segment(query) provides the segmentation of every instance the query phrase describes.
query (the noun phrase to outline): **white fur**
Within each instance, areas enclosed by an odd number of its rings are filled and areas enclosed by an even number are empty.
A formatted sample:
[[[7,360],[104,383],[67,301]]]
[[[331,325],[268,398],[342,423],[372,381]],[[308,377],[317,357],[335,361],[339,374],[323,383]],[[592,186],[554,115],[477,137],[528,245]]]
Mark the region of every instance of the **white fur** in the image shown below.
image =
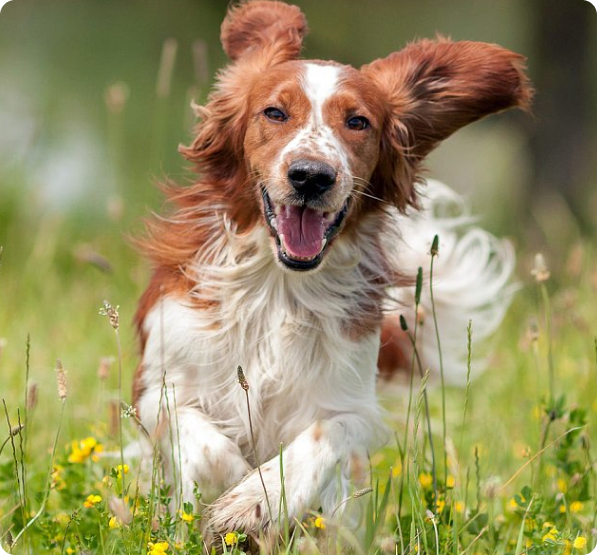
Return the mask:
[[[434,262],[433,288],[446,382],[462,386],[467,376],[467,326],[471,320],[475,349],[498,328],[507,310],[516,286],[510,283],[515,264],[515,255],[510,241],[498,239],[486,231],[473,225],[474,220],[462,197],[440,182],[430,179],[421,190],[422,211],[412,211],[404,215],[396,215],[394,223],[402,238],[397,249],[391,232],[385,236],[390,239],[387,250],[393,257],[393,264],[405,275],[414,279],[419,267],[423,267],[424,283],[421,299],[423,323],[418,330],[418,350],[421,357],[424,371],[428,368],[438,376],[440,368],[439,353],[434,327],[429,279],[431,257],[430,250],[435,235],[439,235],[439,252]],[[391,314],[403,314],[411,331],[415,324],[415,286],[407,288],[393,288],[386,303],[386,311]],[[484,361],[476,359],[474,368],[477,373],[484,368]]]
[[[306,274],[283,271],[272,256],[267,230],[260,228],[248,235],[236,236],[223,222],[206,258],[199,257],[192,273],[198,286],[189,297],[165,297],[149,314],[143,327],[147,334],[143,379],[146,390],[138,405],[144,425],[150,430],[156,430],[162,375],[168,386],[172,433],[162,435],[162,450],[169,454],[173,445],[177,455],[165,458],[173,481],[182,473],[182,490],[185,501],[192,497],[193,482],[197,481],[206,501],[212,500],[258,463],[264,463],[267,489],[276,520],[280,489],[278,450],[283,444],[287,495],[290,500],[290,518],[300,518],[308,508],[323,502],[330,512],[343,494],[336,487],[336,465],[343,465],[345,481],[350,458],[373,446],[382,426],[375,395],[376,364],[380,334],[372,332],[353,341],[345,334],[345,324],[359,309],[359,299],[372,290],[363,273],[363,267],[380,267],[371,249],[375,225],[356,245],[339,241],[329,254],[329,261],[321,272]],[[212,527],[219,531],[247,526],[246,530],[258,530],[269,518],[261,483],[254,471],[246,479],[218,501],[212,512]],[[256,458],[253,451],[244,392],[237,382],[236,366],[241,365],[247,377],[255,438]],[[207,299],[218,302],[215,309],[196,310],[190,303]],[[255,505],[261,505],[261,517],[255,516]]]

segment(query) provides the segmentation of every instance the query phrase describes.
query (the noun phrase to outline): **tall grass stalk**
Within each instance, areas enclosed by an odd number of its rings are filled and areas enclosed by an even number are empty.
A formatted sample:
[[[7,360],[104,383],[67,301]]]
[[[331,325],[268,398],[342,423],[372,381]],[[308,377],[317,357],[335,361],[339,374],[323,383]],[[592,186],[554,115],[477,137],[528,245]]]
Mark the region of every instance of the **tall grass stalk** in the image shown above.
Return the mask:
[[[460,439],[458,452],[462,453],[463,448],[464,432],[470,391],[471,381],[471,371],[472,349],[472,320],[469,320],[467,328],[467,369],[465,393]]]
[[[14,439],[18,434],[22,438],[20,421],[18,426],[15,427],[13,433],[13,427],[11,423],[10,418],[5,399],[2,400],[5,414],[9,432],[9,438],[12,449],[15,477],[17,488],[20,509],[23,522],[26,522],[26,513],[22,479],[21,471],[20,471],[16,447]],[[22,459],[21,464],[22,466]]]
[[[284,465],[283,458],[283,443],[280,443],[279,448],[279,464],[280,486],[280,498],[278,510],[278,517],[283,519],[284,529],[284,542],[288,550],[290,543],[290,528],[288,516],[288,508],[285,485]],[[267,497],[265,485],[263,481],[262,477],[262,484]],[[261,477],[261,471],[259,471]]]
[[[429,442],[432,467],[432,474],[434,494],[434,501],[437,501],[438,497],[437,474],[436,460],[435,451],[431,426],[431,422],[429,404],[427,389],[425,387],[422,391],[424,402],[426,419],[427,431]],[[423,370],[422,364],[415,340],[412,334],[408,330],[406,321],[401,321],[403,326],[402,330],[406,332],[414,351],[416,359],[416,363],[422,380],[427,380],[428,370],[426,374]]]
[[[249,425],[252,446],[254,459],[263,489],[270,517],[270,521],[273,522],[273,514],[266,486],[263,477],[257,453],[250,407],[249,388],[249,384],[244,374],[243,368],[239,365],[237,368],[237,373],[238,381],[245,394]],[[281,454],[280,452],[280,459],[282,462]]]
[[[445,384],[443,358],[441,343],[434,296],[433,279],[434,261],[439,252],[439,236],[435,234],[430,251],[431,257],[430,267],[429,288],[431,305],[438,351],[439,360],[442,398],[443,453],[444,463],[444,483],[446,482],[448,470],[446,446],[447,430]]]
[[[402,455],[401,464],[402,464],[401,481],[399,491],[398,518],[400,518],[402,513],[402,508],[404,487],[409,468],[408,461],[405,459],[408,452],[408,446],[410,419],[413,398],[414,378],[414,374],[416,359],[416,353],[413,351],[411,360],[409,394],[405,427],[404,441],[401,451]],[[418,313],[422,289],[423,274],[420,266],[417,273],[415,288],[415,324],[413,334],[413,339],[416,345],[418,326]],[[401,314],[400,323],[403,330],[409,328],[406,324],[406,320]]]
[[[54,438],[45,485],[44,495],[40,506],[38,510],[32,518],[27,523],[23,528],[13,539],[12,545],[15,546],[21,537],[34,523],[43,513],[44,513],[51,487],[52,479],[52,475],[57,446],[62,426],[66,402],[66,396],[61,396],[61,405],[57,430]]]
[[[164,145],[163,138],[167,136],[166,130],[168,122],[169,103],[168,101],[171,91],[172,80],[178,49],[178,41],[174,38],[167,38],[163,44],[162,49],[156,82],[156,106],[153,112],[153,120],[152,124],[153,128],[149,160],[158,161],[163,159],[162,151]]]
[[[23,494],[25,505],[27,504],[27,486],[26,467],[25,463],[27,456],[27,451],[29,431],[29,387],[30,365],[30,349],[31,345],[30,336],[28,332],[26,343],[25,385],[24,400],[23,428],[25,431],[23,440],[21,444],[21,471],[23,479]],[[21,424],[19,414],[19,425]]]
[[[108,301],[104,300],[102,309],[99,314],[107,316],[112,327],[115,333],[117,349],[118,373],[118,391],[119,401],[118,406],[119,444],[121,464],[122,485],[121,498],[123,501],[126,494],[124,451],[124,446],[122,416],[122,406],[123,402],[122,391],[122,349],[119,328],[119,306],[113,307]]]
[[[156,500],[156,489],[159,483],[159,472],[162,461],[162,454],[160,448],[160,439],[159,435],[163,414],[163,406],[166,384],[165,349],[164,326],[164,316],[163,309],[164,303],[163,286],[160,286],[160,360],[162,375],[162,385],[160,389],[160,394],[156,418],[155,436],[155,441],[153,445],[153,451],[151,475],[148,506],[148,521],[151,522],[157,510],[157,506],[159,502],[159,496]],[[148,527],[145,532],[141,537],[139,548],[141,554],[150,537],[151,531]],[[173,468],[173,477],[175,471]]]
[[[547,343],[548,356],[549,386],[549,403],[552,407],[555,403],[555,372],[553,352],[552,332],[551,319],[552,321],[550,300],[548,291],[545,282],[540,282],[539,286],[544,309]]]

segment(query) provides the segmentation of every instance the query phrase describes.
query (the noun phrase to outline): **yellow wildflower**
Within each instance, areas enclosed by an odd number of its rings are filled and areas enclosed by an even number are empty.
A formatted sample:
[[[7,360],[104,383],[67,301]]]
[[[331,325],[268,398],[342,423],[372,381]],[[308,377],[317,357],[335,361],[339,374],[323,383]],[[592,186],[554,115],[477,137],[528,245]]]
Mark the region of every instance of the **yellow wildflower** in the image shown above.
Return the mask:
[[[454,511],[460,514],[464,513],[465,507],[465,506],[464,502],[460,501],[456,501],[454,504]]]
[[[315,528],[322,529],[326,529],[325,519],[321,516],[317,516],[314,521],[314,524]]]
[[[74,440],[71,444],[71,453],[68,458],[68,462],[75,463],[84,463],[90,456],[95,463],[99,458],[96,454],[103,452],[103,445],[99,444],[94,437],[88,437],[78,441]]]
[[[62,473],[65,468],[59,465],[54,465],[51,475],[52,480],[51,484],[51,488],[58,490],[63,490],[66,486]]]
[[[227,546],[233,546],[237,544],[238,542],[239,534],[236,532],[230,532],[225,535],[224,540]]]
[[[392,477],[396,478],[402,474],[402,465],[401,463],[398,459],[392,467]]]
[[[116,516],[112,516],[109,520],[108,524],[110,529],[116,529],[120,527],[121,526],[121,522],[120,521]]]
[[[448,475],[446,479],[446,487],[449,488],[454,488],[455,486],[455,479],[453,475]]]
[[[568,487],[567,483],[564,479],[560,478],[557,481],[557,488],[559,492],[563,493],[567,493]]]
[[[580,501],[575,501],[571,503],[570,502],[569,508],[571,513],[576,513],[580,512],[584,508],[584,504]]]
[[[433,482],[433,478],[431,474],[427,473],[421,473],[419,476],[419,482],[423,489],[427,489],[431,486]]]
[[[122,478],[123,474],[125,475],[129,473],[129,465],[126,464],[122,465],[123,464],[116,466],[116,470],[117,478],[120,479]]]
[[[554,542],[557,541],[557,537],[558,531],[556,527],[552,527],[549,532],[545,534],[542,538],[543,543],[544,542],[550,541]]]
[[[67,548],[66,549],[66,553],[69,555],[73,555],[75,553],[75,549],[74,549],[70,547],[69,547]]]
[[[181,510],[180,513],[181,518],[184,522],[189,523],[193,522],[195,518],[193,515],[188,513],[183,510]]]
[[[169,548],[169,544],[164,541],[155,543],[151,542],[148,543],[148,555],[164,555]]]
[[[93,508],[94,506],[102,501],[102,497],[100,495],[96,495],[90,494],[87,498],[83,505],[87,508]]]
[[[436,514],[441,514],[445,507],[445,502],[443,499],[440,499],[436,500]]]
[[[582,549],[586,547],[587,542],[586,538],[582,536],[578,536],[574,541],[572,546],[576,549]]]

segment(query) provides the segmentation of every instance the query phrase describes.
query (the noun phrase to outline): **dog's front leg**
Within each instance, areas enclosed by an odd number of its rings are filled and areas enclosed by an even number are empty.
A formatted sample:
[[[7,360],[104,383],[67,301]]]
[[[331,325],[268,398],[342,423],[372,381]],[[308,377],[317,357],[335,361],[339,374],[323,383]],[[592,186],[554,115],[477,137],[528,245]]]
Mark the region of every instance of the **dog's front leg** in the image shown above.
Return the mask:
[[[172,495],[180,502],[180,492],[184,501],[193,503],[195,485],[201,495],[201,501],[209,503],[244,477],[252,469],[242,455],[238,446],[215,425],[197,408],[184,406],[170,409],[164,408],[166,402],[162,401],[161,417],[157,418],[157,412],[154,407],[159,406],[160,392],[143,395],[140,404],[143,423],[150,431],[154,430],[158,440],[169,481],[172,486]],[[146,410],[142,407],[151,407]]]
[[[238,530],[257,538],[261,535],[268,536],[275,532],[278,524],[285,518],[281,497],[284,490],[289,523],[291,527],[311,508],[322,506],[324,513],[331,514],[338,502],[336,467],[339,463],[347,467],[352,455],[363,451],[370,441],[371,421],[357,414],[342,414],[312,424],[283,450],[283,479],[280,469],[280,457],[276,456],[261,466],[262,482],[257,469],[248,474],[239,484],[220,497],[209,509],[204,517],[208,533],[216,535]]]

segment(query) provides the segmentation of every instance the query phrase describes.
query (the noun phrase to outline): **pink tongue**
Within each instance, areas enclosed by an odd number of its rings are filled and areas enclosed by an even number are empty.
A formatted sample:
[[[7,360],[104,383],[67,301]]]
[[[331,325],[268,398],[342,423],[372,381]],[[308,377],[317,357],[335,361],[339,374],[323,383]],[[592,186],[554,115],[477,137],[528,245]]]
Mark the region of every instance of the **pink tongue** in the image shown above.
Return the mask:
[[[281,208],[280,213],[277,217],[277,227],[279,235],[284,235],[283,246],[287,254],[300,258],[312,258],[319,254],[323,247],[324,234],[327,227],[327,223],[323,216],[323,212],[318,212],[307,207],[300,207],[288,205]]]

